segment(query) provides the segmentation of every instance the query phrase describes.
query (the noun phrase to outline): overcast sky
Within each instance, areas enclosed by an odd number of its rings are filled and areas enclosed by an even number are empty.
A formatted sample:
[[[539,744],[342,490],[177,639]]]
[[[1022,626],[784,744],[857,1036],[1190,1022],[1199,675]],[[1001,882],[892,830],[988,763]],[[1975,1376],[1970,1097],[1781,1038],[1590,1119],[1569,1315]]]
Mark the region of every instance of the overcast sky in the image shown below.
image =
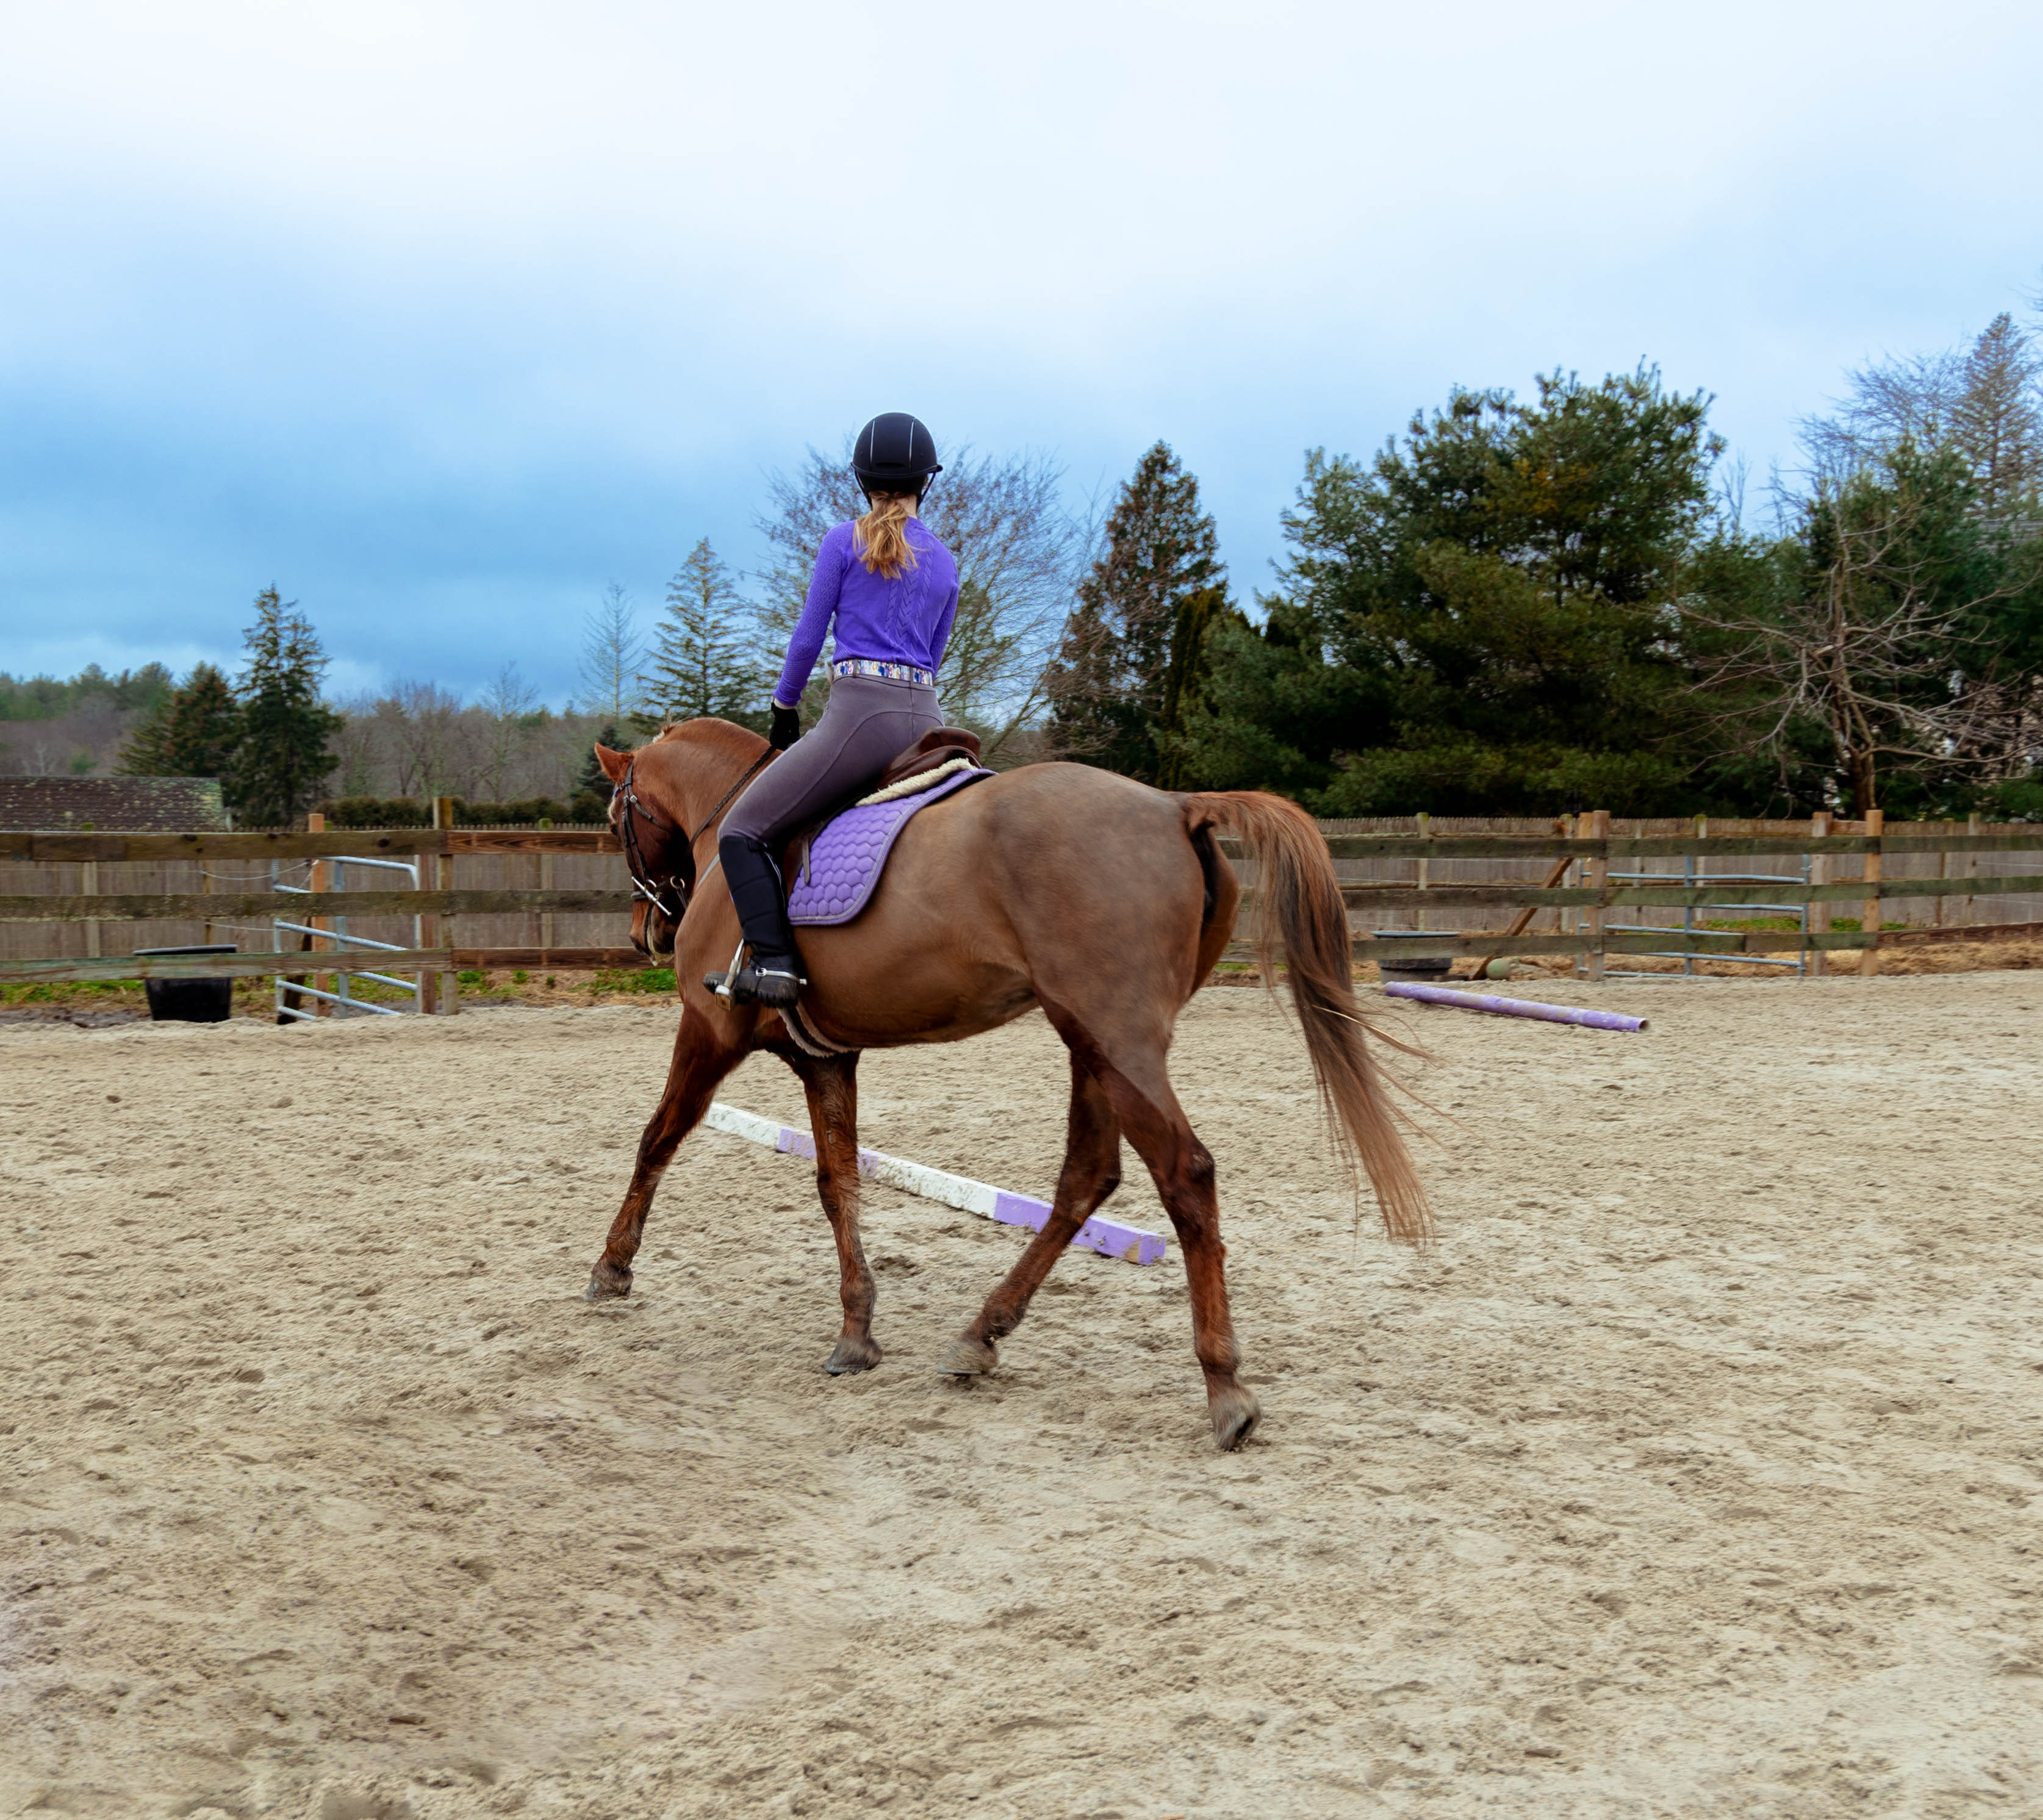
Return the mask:
[[[554,703],[573,690],[580,618],[615,578],[649,611],[698,537],[749,567],[763,477],[887,408],[915,411],[948,443],[1056,452],[1078,497],[1115,484],[1159,436],[1199,476],[1239,592],[1263,586],[1307,446],[1366,454],[1456,383],[1527,389],[1536,370],[1661,366],[1671,385],[1715,393],[1714,423],[1761,475],[1853,363],[1958,341],[2043,281],[2043,11],[2031,5],[1286,5],[1104,1],[971,6],[411,4],[0,2],[0,668],[17,673],[236,657],[251,598],[272,580],[311,615],[334,657],[336,692],[426,676],[471,693],[510,660]]]

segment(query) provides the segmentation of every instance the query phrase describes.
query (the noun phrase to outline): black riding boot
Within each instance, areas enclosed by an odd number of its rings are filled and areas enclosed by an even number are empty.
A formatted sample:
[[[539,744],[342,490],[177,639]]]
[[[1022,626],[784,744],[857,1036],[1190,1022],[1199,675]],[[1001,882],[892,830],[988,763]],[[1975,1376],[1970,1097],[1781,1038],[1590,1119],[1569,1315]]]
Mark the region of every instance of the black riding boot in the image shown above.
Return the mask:
[[[795,1005],[803,979],[786,909],[785,891],[779,869],[765,845],[750,836],[726,833],[719,841],[719,860],[750,952],[749,963],[728,979],[722,974],[707,976],[705,985],[738,1002],[754,1002],[777,1010]]]

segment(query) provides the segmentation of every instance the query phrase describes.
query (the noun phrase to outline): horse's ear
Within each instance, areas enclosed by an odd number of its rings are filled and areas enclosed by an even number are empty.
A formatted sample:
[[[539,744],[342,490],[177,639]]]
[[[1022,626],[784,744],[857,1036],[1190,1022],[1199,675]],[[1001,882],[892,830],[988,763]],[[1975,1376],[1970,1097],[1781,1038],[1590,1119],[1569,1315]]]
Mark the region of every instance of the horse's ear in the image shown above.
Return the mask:
[[[631,766],[631,755],[627,753],[612,750],[597,741],[594,746],[595,755],[604,772],[613,784],[621,784]]]

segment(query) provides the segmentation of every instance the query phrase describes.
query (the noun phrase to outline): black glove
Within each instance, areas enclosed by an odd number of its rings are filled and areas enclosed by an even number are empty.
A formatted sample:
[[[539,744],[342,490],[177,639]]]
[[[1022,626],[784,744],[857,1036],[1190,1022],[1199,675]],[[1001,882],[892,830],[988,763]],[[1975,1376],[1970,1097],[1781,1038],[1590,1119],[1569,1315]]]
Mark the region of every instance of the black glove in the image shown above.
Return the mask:
[[[774,751],[785,751],[802,736],[799,709],[782,707],[777,702],[772,704],[769,744]]]

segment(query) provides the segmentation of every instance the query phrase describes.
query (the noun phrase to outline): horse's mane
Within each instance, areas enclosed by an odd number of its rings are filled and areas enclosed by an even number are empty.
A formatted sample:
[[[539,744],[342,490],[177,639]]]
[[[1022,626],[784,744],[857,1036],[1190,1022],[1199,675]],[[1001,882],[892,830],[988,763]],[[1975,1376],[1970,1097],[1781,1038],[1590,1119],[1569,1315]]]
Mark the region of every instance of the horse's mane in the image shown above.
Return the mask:
[[[749,758],[760,734],[719,717],[704,716],[665,725],[646,745],[683,741],[735,758]]]

